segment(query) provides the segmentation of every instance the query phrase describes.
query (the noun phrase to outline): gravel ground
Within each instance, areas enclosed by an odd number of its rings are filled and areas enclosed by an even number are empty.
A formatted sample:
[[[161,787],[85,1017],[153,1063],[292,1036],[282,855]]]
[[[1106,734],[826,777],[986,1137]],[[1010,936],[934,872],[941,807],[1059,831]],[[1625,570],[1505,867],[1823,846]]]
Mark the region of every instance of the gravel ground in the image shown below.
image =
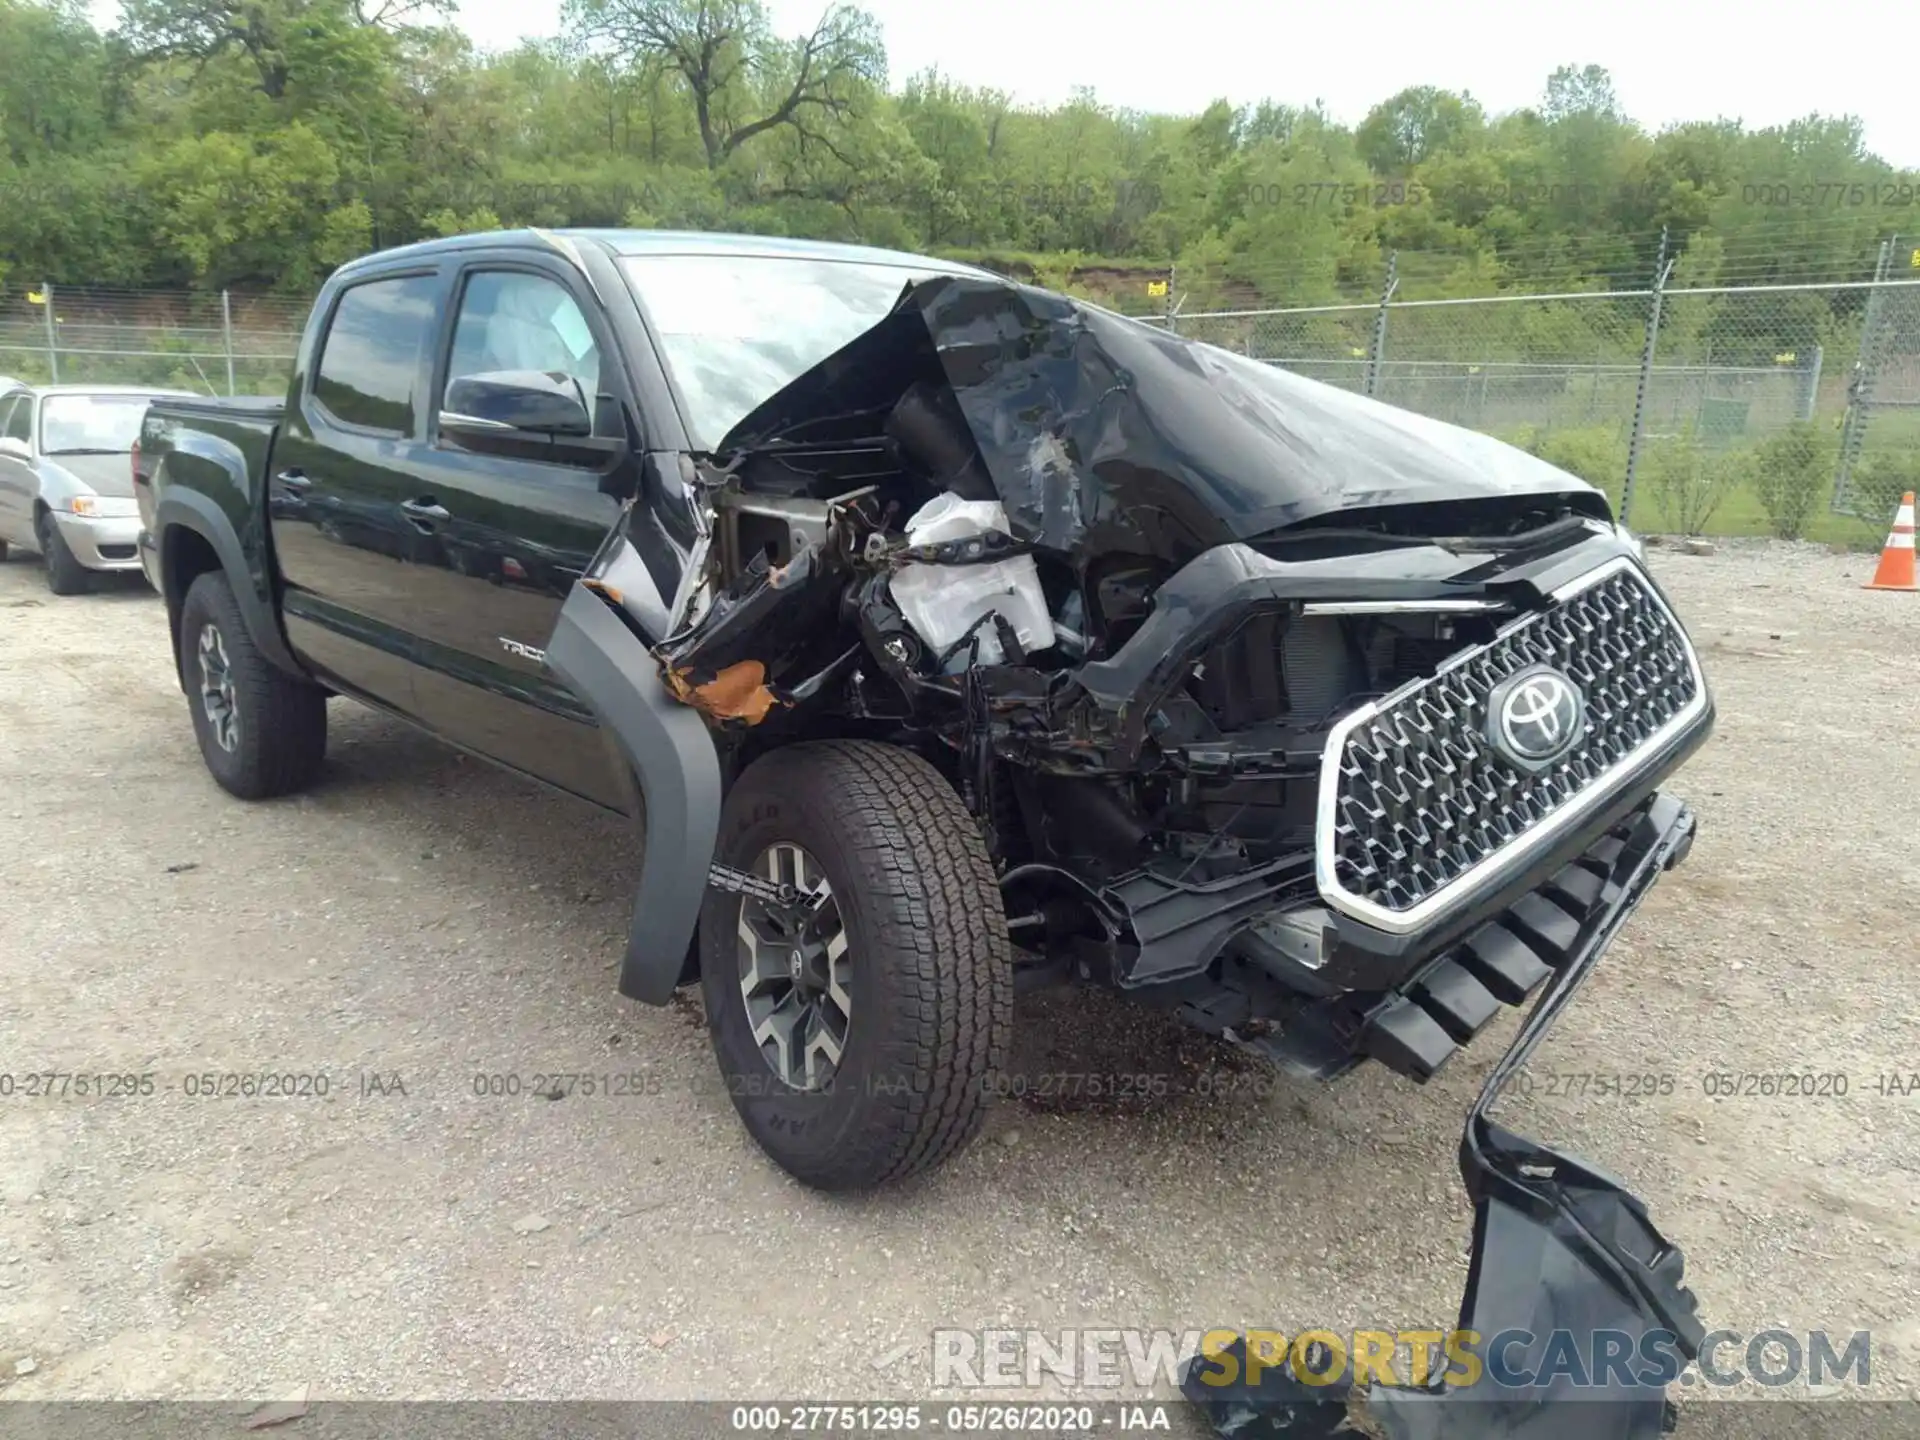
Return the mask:
[[[0,567],[0,1070],[153,1073],[156,1092],[120,1099],[0,1100],[0,1385],[11,1398],[472,1397],[927,1397],[936,1327],[1386,1327],[1450,1322],[1464,1281],[1469,1218],[1454,1160],[1463,1110],[1514,1026],[1509,1016],[1423,1090],[1372,1066],[1330,1089],[1271,1078],[1171,1022],[1096,994],[1058,993],[1023,1004],[1014,1075],[1158,1076],[1120,1098],[1066,1095],[1002,1103],[981,1142],[936,1176],[868,1199],[827,1199],[792,1184],[751,1147],[716,1081],[696,1000],[652,1011],[617,998],[612,974],[636,867],[622,824],[472,762],[359,707],[335,703],[329,768],[311,795],[257,806],[230,800],[205,775],[168,662],[162,607],[142,588],[56,601],[32,561]],[[1710,1326],[1873,1331],[1873,1390],[1920,1398],[1920,1098],[1878,1093],[1875,1076],[1920,1071],[1912,897],[1919,893],[1920,703],[1913,684],[1920,598],[1861,591],[1871,558],[1749,543],[1706,557],[1653,553],[1702,650],[1721,706],[1719,736],[1676,780],[1703,820],[1692,860],[1660,885],[1532,1067],[1537,1084],[1502,1117],[1621,1174],[1683,1248]],[[555,1071],[639,1075],[638,1095],[481,1097],[475,1075]],[[330,1095],[273,1100],[189,1098],[186,1077],[212,1071],[327,1074]],[[1720,1070],[1844,1074],[1845,1097],[1707,1096],[1701,1076]],[[1552,1093],[1582,1074],[1672,1076],[1649,1098]]]

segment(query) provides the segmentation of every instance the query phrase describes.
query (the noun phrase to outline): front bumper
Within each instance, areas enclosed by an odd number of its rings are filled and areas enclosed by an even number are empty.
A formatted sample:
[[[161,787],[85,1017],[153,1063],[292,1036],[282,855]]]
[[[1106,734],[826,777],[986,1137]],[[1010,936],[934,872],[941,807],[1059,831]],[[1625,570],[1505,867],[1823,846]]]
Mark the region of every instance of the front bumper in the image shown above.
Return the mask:
[[[1644,805],[1648,795],[1709,738],[1716,718],[1710,690],[1680,620],[1618,534],[1597,532],[1549,551],[1491,558],[1425,546],[1299,562],[1275,560],[1247,545],[1221,545],[1196,558],[1157,588],[1151,614],[1115,654],[1072,671],[1081,728],[1098,738],[1110,771],[1135,763],[1151,737],[1164,763],[1191,780],[1252,779],[1279,785],[1282,808],[1313,805],[1313,845],[1222,878],[1191,879],[1191,866],[1150,864],[1094,887],[1120,944],[1107,968],[1113,985],[1182,1000],[1233,938],[1267,917],[1313,905],[1330,912],[1318,979],[1331,989],[1376,994],[1399,987],[1418,969],[1519,904]],[[1348,602],[1390,607],[1512,606],[1514,617],[1428,674],[1348,713],[1325,732],[1269,723],[1215,735],[1167,702],[1212,646],[1256,616]],[[1577,678],[1587,694],[1586,740],[1545,770],[1524,775],[1484,741],[1491,681],[1543,660]],[[1054,757],[1075,752],[1079,731],[1055,717]],[[1385,899],[1422,876],[1410,898]]]
[[[141,569],[139,546],[141,524],[138,515],[96,517],[75,515],[69,512],[53,511],[52,518],[68,548],[83,567],[97,571],[123,571]]]
[[[1667,830],[1666,817],[1690,815],[1678,800],[1656,793],[1608,830],[1580,856],[1410,976],[1370,1012],[1357,1041],[1359,1051],[1416,1080],[1425,1081],[1505,1006],[1519,1005],[1552,976],[1576,965],[1592,965],[1626,917],[1619,909],[1642,860],[1634,837]],[[1687,817],[1663,868],[1671,868],[1685,859],[1692,846],[1693,823]],[[1610,922],[1596,933],[1594,925],[1610,916]]]
[[[1589,1165],[1494,1124],[1487,1113],[1511,1077],[1521,1068],[1661,874],[1685,858],[1693,842],[1695,818],[1679,800],[1658,795],[1627,826],[1612,872],[1553,975],[1469,1112],[1460,1148],[1461,1171],[1476,1210],[1470,1271],[1454,1334],[1468,1333],[1485,1365],[1477,1383],[1464,1384],[1458,1371],[1422,1388],[1372,1383],[1358,1396],[1342,1381],[1315,1384],[1296,1375],[1290,1361],[1258,1368],[1258,1379],[1246,1384],[1243,1346],[1230,1369],[1203,1355],[1188,1364],[1182,1389],[1221,1433],[1242,1440],[1296,1440],[1333,1434],[1357,1400],[1388,1440],[1443,1440],[1471,1436],[1510,1440],[1654,1440],[1664,1431],[1666,1386],[1699,1352],[1705,1333],[1683,1279],[1683,1256],[1652,1224],[1642,1201]],[[1626,1366],[1568,1368],[1542,1362],[1570,1346],[1583,1358],[1604,1351],[1629,1358]]]

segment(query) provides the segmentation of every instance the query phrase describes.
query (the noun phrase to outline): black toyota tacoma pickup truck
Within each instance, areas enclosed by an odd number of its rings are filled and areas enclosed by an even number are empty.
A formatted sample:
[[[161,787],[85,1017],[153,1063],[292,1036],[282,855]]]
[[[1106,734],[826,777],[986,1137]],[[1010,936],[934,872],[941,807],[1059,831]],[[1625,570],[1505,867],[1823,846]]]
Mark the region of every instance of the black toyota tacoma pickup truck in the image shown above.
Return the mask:
[[[298,791],[320,773],[329,696],[349,695],[522,774],[635,818],[642,858],[619,989],[654,1005],[698,982],[727,1085],[753,1138],[794,1176],[825,1189],[865,1188],[942,1162],[977,1131],[1022,989],[1047,983],[1110,986],[1301,1074],[1330,1079],[1370,1057],[1423,1082],[1503,1009],[1535,997],[1530,1019],[1470,1116],[1461,1154],[1483,1249],[1462,1321],[1550,1286],[1563,1316],[1627,1317],[1699,1340],[1678,1257],[1613,1181],[1488,1121],[1485,1108],[1651,885],[1691,847],[1692,814],[1656,787],[1710,732],[1713,705],[1690,640],[1599,491],[1511,446],[956,263],[853,247],[714,235],[526,230],[448,239],[365,257],[337,270],[314,304],[286,400],[163,400],[148,411],[134,465],[148,575],[165,597],[178,671],[205,761],[220,785],[247,799]]]

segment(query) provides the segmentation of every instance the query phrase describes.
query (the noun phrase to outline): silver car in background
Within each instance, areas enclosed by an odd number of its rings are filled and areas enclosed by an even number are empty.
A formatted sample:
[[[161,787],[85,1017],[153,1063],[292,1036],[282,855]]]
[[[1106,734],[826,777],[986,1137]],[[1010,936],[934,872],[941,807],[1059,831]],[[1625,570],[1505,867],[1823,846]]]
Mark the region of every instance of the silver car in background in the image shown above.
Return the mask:
[[[148,403],[161,396],[192,395],[188,391],[126,386],[58,385],[0,392],[0,559],[11,545],[38,552],[45,561],[49,588],[57,595],[77,594],[90,587],[93,572],[140,570],[138,539],[141,524],[132,481],[131,456]]]

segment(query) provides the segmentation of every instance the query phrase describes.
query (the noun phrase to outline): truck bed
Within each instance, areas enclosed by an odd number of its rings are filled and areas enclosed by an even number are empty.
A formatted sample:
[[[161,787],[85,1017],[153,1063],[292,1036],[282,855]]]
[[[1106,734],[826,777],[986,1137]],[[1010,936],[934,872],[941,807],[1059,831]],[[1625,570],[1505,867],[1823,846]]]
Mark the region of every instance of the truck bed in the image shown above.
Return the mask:
[[[168,397],[155,403],[154,407],[178,415],[242,416],[268,420],[276,424],[285,412],[284,397],[276,395],[254,395],[227,397]]]
[[[247,497],[248,504],[257,499],[268,469],[271,452],[286,406],[279,397],[168,398],[150,405],[144,429],[141,470],[154,477],[160,488],[183,479],[209,494],[237,493]],[[235,511],[236,524],[243,523],[248,510],[243,506]],[[219,457],[238,454],[240,465]]]

